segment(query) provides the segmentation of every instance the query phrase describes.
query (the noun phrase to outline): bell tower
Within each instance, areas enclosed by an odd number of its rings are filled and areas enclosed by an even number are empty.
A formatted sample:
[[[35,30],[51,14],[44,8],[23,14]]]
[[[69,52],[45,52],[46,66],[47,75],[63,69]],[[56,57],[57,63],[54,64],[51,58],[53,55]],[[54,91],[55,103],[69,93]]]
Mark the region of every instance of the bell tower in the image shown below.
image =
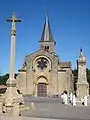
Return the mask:
[[[86,68],[86,59],[83,54],[82,49],[81,47],[80,52],[80,54],[78,60],[77,61],[78,75],[77,88],[77,94],[79,99],[83,99],[86,94],[88,97],[89,93],[89,85],[87,81]]]
[[[54,53],[55,49],[54,51],[55,47],[55,41],[53,39],[50,27],[49,19],[47,15],[46,14],[45,21],[45,22],[42,34],[41,39],[39,42],[40,48],[41,49],[42,49],[48,52],[53,53]]]

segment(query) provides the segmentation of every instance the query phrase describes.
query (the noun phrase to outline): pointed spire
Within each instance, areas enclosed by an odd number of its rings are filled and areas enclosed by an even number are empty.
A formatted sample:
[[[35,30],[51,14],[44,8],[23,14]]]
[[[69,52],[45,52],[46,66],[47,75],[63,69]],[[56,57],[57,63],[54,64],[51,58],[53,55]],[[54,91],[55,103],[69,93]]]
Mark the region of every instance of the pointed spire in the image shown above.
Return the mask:
[[[45,22],[42,34],[41,39],[41,41],[54,41],[52,35],[49,22],[48,14],[46,12],[45,21]]]

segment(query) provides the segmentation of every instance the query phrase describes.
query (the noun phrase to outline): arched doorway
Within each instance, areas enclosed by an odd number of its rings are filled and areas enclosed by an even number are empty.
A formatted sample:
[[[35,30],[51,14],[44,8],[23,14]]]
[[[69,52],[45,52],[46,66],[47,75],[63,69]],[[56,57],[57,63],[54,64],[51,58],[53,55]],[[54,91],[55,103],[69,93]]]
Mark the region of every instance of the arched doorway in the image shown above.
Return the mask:
[[[40,77],[37,84],[37,96],[40,97],[46,97],[47,95],[47,82],[46,78],[42,77]]]

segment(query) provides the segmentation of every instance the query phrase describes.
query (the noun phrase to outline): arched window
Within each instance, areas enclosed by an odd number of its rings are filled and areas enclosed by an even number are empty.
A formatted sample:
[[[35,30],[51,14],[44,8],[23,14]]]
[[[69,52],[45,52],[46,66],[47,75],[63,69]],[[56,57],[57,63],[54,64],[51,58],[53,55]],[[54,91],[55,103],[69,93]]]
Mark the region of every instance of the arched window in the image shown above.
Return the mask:
[[[45,46],[45,51],[48,51],[49,50],[49,46]]]
[[[45,45],[45,50],[46,52],[47,48]]]

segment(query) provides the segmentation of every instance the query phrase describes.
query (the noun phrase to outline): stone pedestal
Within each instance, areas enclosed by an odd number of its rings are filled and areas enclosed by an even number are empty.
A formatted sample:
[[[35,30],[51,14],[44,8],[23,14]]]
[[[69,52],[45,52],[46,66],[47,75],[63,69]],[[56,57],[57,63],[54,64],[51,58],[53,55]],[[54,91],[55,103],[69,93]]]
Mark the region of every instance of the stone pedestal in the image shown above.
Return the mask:
[[[20,108],[20,104],[21,102],[24,106],[24,99],[22,95],[20,94],[18,94],[16,86],[16,80],[14,79],[11,80],[10,77],[7,81],[7,89],[4,95],[1,97],[0,102],[0,113],[3,113],[3,110],[5,114],[6,113],[8,115],[14,115],[17,116],[15,115],[19,116]]]
[[[89,96],[89,84],[87,83],[77,83],[77,96],[79,100],[84,99],[85,94],[87,96]]]

